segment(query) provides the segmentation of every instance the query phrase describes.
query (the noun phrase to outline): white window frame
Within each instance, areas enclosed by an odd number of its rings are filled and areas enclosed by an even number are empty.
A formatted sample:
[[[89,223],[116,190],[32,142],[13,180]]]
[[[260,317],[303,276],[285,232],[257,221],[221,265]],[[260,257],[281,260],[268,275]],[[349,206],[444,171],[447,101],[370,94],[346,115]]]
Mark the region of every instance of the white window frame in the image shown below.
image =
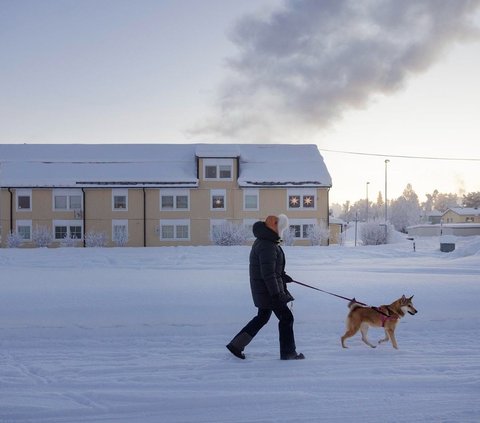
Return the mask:
[[[116,240],[115,233],[115,228],[117,227],[121,227],[125,228],[125,230],[127,238],[128,240],[129,235],[128,220],[126,219],[119,220],[117,219],[113,219],[112,222],[112,235],[111,237],[113,242],[117,241]]]
[[[160,211],[190,211],[190,189],[170,189],[160,189]],[[162,197],[166,196],[173,196],[173,207],[163,207],[162,202]],[[185,195],[187,198],[187,208],[177,208],[177,197],[184,197]]]
[[[112,211],[128,211],[128,189],[112,189]],[[115,197],[122,197],[124,196],[125,198],[125,208],[115,208]]]
[[[292,226],[300,226],[300,237],[292,236],[296,240],[304,239],[308,239],[308,236],[304,236],[304,226],[311,225],[315,226],[319,225],[317,219],[290,219],[289,224],[289,231]]]
[[[203,159],[203,174],[204,180],[211,181],[233,181],[234,159]],[[206,175],[206,167],[216,167],[216,177],[212,178],[208,178]],[[227,165],[230,169],[230,177],[226,178],[220,176],[221,167],[223,167]]]
[[[71,238],[71,227],[73,226],[82,228],[81,229],[81,237],[79,238],[74,238],[82,241],[83,237],[83,222],[78,220],[53,220],[52,225],[52,232],[53,240],[56,241],[60,241],[64,238],[56,238],[56,227],[65,226],[66,226],[67,230],[67,238]]]
[[[243,189],[243,210],[246,211],[258,211],[259,209],[259,189]],[[256,198],[256,208],[249,208],[247,207],[246,198],[248,196],[255,196]]]
[[[183,241],[190,241],[191,237],[191,228],[190,219],[161,219],[159,222],[159,235],[160,241],[166,242]],[[168,237],[164,238],[162,228],[165,226],[173,226],[173,237]],[[187,226],[188,230],[188,237],[178,237],[178,226]]]
[[[292,210],[313,211],[317,210],[317,201],[318,203],[317,193],[316,189],[287,189],[287,195],[286,202],[287,210]],[[299,207],[290,207],[290,196],[298,196],[300,201]],[[305,197],[313,197],[314,201],[314,207],[304,207],[304,201]]]
[[[16,220],[16,232],[19,236],[19,227],[29,227],[29,238],[22,238],[22,242],[25,242],[32,241],[32,220]]]
[[[32,190],[30,189],[20,189],[16,190],[16,211],[21,212],[27,212],[32,211]],[[19,208],[19,197],[29,197],[30,208]]]
[[[215,190],[210,190],[210,211],[226,211],[227,209],[227,199],[226,190],[224,189],[213,189]],[[216,196],[223,196],[223,202],[224,207],[222,208],[214,208],[213,205],[213,198]]]
[[[73,189],[54,189],[52,192],[52,211],[64,211],[79,210],[83,210],[83,198],[81,190]],[[66,196],[66,208],[57,208],[55,203],[56,197],[60,196]],[[71,197],[80,197],[80,208],[76,207],[71,207]]]

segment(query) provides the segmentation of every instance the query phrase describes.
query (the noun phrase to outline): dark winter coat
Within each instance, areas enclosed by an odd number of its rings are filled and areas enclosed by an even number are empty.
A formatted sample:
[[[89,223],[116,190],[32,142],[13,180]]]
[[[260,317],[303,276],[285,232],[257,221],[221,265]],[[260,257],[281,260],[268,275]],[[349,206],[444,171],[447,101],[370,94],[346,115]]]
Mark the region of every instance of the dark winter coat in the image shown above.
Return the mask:
[[[274,302],[273,297],[282,293],[288,296],[289,301],[294,300],[286,288],[286,282],[292,279],[285,274],[285,256],[280,244],[280,237],[263,222],[259,221],[254,224],[253,229],[253,233],[256,238],[251,250],[249,264],[250,283],[254,305],[258,308],[272,309]]]

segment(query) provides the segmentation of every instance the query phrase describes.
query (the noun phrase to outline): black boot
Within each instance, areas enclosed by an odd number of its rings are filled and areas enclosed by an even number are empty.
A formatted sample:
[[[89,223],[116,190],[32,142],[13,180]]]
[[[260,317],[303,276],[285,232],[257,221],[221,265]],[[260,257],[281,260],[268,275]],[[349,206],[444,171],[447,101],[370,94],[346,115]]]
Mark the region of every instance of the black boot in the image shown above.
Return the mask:
[[[226,348],[235,356],[241,359],[245,359],[246,358],[243,352],[230,343],[226,345]]]
[[[243,352],[244,349],[250,342],[253,339],[252,336],[245,332],[242,332],[236,336],[226,347],[232,354],[241,359],[245,359],[245,356]]]
[[[295,352],[287,354],[282,354],[280,358],[282,359],[280,360],[298,360],[305,359],[305,355],[304,357],[303,353],[298,353]]]

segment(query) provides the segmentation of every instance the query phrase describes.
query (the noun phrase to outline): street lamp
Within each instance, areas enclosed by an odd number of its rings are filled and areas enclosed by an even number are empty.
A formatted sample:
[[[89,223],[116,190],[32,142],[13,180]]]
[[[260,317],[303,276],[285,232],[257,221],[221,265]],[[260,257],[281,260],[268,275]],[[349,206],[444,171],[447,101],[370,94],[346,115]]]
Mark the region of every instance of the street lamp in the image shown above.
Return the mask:
[[[385,241],[387,237],[387,224],[388,216],[387,209],[388,205],[387,188],[387,166],[390,161],[391,160],[385,159],[385,217],[384,215],[385,221]]]
[[[371,182],[366,182],[366,222],[368,222],[368,213],[369,209],[368,192],[368,187],[370,183]]]

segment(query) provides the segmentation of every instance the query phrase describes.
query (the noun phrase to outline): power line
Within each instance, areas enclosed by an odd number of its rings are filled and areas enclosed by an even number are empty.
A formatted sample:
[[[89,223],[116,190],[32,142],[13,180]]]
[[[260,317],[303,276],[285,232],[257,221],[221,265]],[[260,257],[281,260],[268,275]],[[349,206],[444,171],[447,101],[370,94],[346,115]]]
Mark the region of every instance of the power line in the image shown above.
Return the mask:
[[[460,158],[438,157],[424,156],[402,155],[387,154],[373,153],[368,153],[349,151],[335,150],[319,148],[320,151],[335,153],[346,154],[367,156],[380,157],[396,158],[407,159],[414,159],[433,160],[456,161],[480,161],[480,158]]]

